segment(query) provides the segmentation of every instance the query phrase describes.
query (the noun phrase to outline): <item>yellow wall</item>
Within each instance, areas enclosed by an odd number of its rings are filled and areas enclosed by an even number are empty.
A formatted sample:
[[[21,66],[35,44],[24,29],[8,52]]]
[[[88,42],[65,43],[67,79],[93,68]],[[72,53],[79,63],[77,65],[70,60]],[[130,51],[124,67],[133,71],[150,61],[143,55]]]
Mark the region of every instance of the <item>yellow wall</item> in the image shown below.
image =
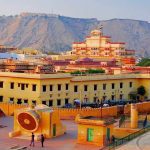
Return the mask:
[[[84,117],[88,116],[101,117],[101,108],[97,108],[91,109],[87,108],[81,109],[70,109],[63,108],[59,109],[55,109],[53,110],[58,111],[61,119],[73,119],[79,114]],[[107,116],[116,117],[117,115],[117,107],[115,106],[111,107],[105,108],[102,109],[102,117],[109,117]]]
[[[86,144],[93,144],[99,146],[103,146],[107,144],[106,136],[106,132],[107,128],[110,128],[110,137],[111,139],[113,129],[113,125],[105,126],[106,127],[102,126],[98,125],[99,126],[94,125],[90,125],[90,119],[89,121],[89,125],[79,124],[78,125],[78,132],[77,139],[77,143]],[[88,128],[89,128],[94,130],[93,135],[93,141],[89,142],[87,139],[87,132]]]
[[[127,136],[140,130],[138,129],[124,128],[114,128],[113,131],[113,135],[117,138],[122,138]]]
[[[150,113],[150,102],[141,102],[143,103],[138,103],[136,104],[137,106],[138,113]],[[124,111],[125,114],[129,114],[131,111],[131,104],[130,106],[129,104],[125,106]]]

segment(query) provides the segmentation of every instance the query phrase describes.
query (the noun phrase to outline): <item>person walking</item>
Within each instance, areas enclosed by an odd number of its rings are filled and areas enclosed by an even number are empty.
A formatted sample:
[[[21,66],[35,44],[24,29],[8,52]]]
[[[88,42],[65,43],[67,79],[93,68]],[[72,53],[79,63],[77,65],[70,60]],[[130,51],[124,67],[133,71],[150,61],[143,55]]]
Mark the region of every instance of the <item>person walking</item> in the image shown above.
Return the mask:
[[[41,134],[41,142],[43,148],[44,146],[44,141],[45,139],[43,134]]]
[[[34,133],[32,133],[31,137],[31,141],[30,146],[32,146],[32,144],[34,148]]]

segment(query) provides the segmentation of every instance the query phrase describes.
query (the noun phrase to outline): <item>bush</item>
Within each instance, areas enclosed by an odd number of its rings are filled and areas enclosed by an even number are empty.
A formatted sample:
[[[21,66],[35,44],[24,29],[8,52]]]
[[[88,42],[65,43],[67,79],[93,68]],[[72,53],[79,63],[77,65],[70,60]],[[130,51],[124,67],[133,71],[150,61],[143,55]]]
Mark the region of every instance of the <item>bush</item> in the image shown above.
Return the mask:
[[[84,72],[82,71],[77,70],[79,71],[77,71],[71,72],[72,75],[79,75],[83,74],[81,75],[90,74],[103,73],[105,73],[105,70],[101,69],[90,69]]]
[[[145,87],[144,86],[140,86],[139,88],[138,86],[137,92],[139,95],[144,96],[146,92]]]
[[[101,73],[105,73],[105,70],[101,69],[88,69],[90,70],[85,71],[90,74]]]

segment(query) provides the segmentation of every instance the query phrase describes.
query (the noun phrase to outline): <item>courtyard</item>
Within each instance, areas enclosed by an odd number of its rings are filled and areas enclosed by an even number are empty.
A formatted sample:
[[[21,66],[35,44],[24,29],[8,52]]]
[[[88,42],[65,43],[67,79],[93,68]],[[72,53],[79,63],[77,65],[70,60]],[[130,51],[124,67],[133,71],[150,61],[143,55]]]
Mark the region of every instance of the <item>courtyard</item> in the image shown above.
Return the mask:
[[[35,141],[35,147],[30,147],[30,142],[31,141],[22,139],[14,138],[10,138],[8,137],[8,133],[13,130],[13,117],[4,117],[0,119],[0,125],[7,126],[3,128],[0,128],[0,150],[6,150],[11,149],[11,148],[16,146],[20,147],[24,147],[24,146],[28,148],[28,150],[41,150],[39,149],[48,150],[85,150],[99,150],[100,148],[96,146],[92,145],[84,145],[78,144],[76,143],[77,135],[77,126],[74,121],[65,120],[64,119],[63,124],[66,125],[67,131],[68,132],[64,135],[51,139],[46,139],[44,143],[44,148],[41,147],[41,145],[40,141]]]

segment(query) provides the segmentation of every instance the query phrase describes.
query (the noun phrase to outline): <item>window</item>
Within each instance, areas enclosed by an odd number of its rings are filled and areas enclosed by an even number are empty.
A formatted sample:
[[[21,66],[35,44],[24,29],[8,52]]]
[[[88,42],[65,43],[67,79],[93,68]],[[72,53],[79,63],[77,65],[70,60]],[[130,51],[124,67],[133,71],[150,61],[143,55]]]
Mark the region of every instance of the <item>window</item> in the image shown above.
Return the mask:
[[[94,103],[96,103],[98,98],[96,97],[94,97],[93,100]]]
[[[60,106],[61,104],[61,100],[59,99],[57,99],[57,106]]]
[[[103,101],[107,100],[106,99],[106,96],[103,96]]]
[[[66,90],[69,90],[69,84],[66,84]]]
[[[28,88],[28,84],[26,84],[26,88]]]
[[[49,100],[49,106],[53,106],[53,100]]]
[[[120,86],[120,88],[123,88],[123,83],[121,81]]]
[[[20,83],[18,83],[18,87],[20,87]]]
[[[132,87],[133,83],[132,85],[132,82],[129,82],[129,87]]]
[[[58,91],[61,91],[61,84],[58,84]]]
[[[123,94],[120,94],[120,100],[124,99],[123,98]]]
[[[65,104],[68,104],[69,103],[69,99],[67,98],[65,98]]]
[[[94,91],[97,91],[97,84],[94,84]]]
[[[3,102],[3,96],[0,96],[0,102]]]
[[[78,86],[76,84],[74,87],[74,92],[78,92]]]
[[[46,105],[46,101],[42,101],[42,104]]]
[[[12,96],[9,100],[9,102],[14,103],[14,98]]]
[[[115,98],[114,94],[113,96],[112,94],[111,99],[114,100]]]
[[[21,90],[25,90],[25,84],[21,84]]]
[[[24,104],[28,104],[28,100],[26,98],[24,101]]]
[[[17,104],[21,104],[22,103],[21,99],[17,99]]]
[[[10,85],[10,89],[14,89],[14,82],[11,82]]]
[[[36,100],[32,100],[32,104],[35,105],[36,105]]]
[[[103,90],[106,90],[106,84],[103,84]]]
[[[32,87],[32,91],[36,91],[36,84],[33,84]]]
[[[116,88],[115,87],[115,84],[113,82],[112,84],[112,89]]]
[[[50,91],[53,91],[53,85],[50,85]]]
[[[84,91],[88,91],[88,86],[86,85],[84,85]]]
[[[1,80],[0,84],[0,88],[3,88],[3,82]]]
[[[46,92],[46,85],[43,85],[43,92]]]

